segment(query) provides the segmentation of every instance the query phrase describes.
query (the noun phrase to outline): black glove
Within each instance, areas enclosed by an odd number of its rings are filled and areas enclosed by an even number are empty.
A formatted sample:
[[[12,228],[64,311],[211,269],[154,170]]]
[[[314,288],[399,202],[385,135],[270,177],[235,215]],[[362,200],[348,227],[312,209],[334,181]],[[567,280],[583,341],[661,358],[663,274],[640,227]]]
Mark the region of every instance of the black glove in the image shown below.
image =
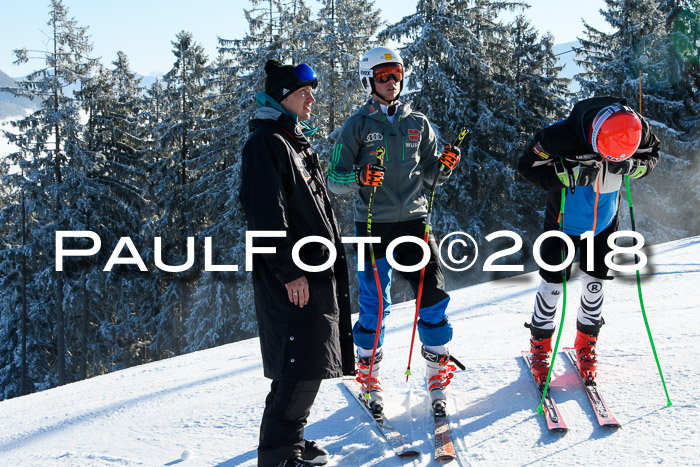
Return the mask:
[[[384,176],[385,168],[384,166],[367,163],[355,171],[355,178],[357,183],[361,186],[371,186],[378,187],[382,185]]]
[[[442,153],[439,161],[444,167],[443,172],[451,171],[455,169],[461,157],[461,150],[457,147],[452,148],[450,144],[445,145],[445,149]]]
[[[583,186],[592,185],[595,181],[597,177],[601,167],[597,164],[589,165],[579,164],[573,168],[573,170],[575,181],[577,186]]]
[[[560,162],[554,162],[554,168],[557,176],[563,186],[567,187],[584,186],[593,184],[600,170],[600,166],[597,164],[589,165],[577,164],[572,167],[567,167]]]
[[[639,160],[629,158],[620,162],[607,162],[607,171],[612,174],[621,175],[629,175],[630,178],[639,178],[644,175],[647,169]]]

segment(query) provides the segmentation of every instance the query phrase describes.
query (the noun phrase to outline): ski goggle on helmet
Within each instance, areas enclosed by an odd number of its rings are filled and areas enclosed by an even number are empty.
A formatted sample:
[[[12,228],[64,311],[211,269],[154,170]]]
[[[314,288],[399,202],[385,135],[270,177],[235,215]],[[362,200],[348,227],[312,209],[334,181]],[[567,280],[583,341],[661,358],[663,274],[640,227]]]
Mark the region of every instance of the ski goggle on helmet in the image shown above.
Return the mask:
[[[378,65],[373,68],[373,78],[376,83],[386,83],[393,79],[397,84],[403,80],[403,66],[399,63],[390,63],[388,64]]]
[[[315,89],[318,84],[317,76],[313,69],[306,63],[302,63],[293,68],[293,70],[299,81],[299,87],[307,86],[309,85]]]
[[[604,108],[594,117],[591,127],[590,141],[594,151],[611,162],[619,162],[625,160],[633,155],[640,145],[642,133],[641,121],[631,108],[619,104],[615,104]]]

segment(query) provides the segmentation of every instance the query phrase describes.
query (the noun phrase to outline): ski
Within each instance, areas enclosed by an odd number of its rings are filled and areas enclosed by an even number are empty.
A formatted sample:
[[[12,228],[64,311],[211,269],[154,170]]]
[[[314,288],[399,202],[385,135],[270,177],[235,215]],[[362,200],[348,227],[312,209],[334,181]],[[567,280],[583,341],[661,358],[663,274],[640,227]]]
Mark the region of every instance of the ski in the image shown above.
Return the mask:
[[[452,439],[449,417],[447,411],[447,401],[439,401],[433,406],[429,395],[429,402],[431,402],[431,411],[433,416],[434,426],[434,459],[440,461],[447,461],[455,459],[456,455]],[[430,387],[426,379],[426,388]]]
[[[343,385],[357,402],[362,406],[364,410],[375,423],[377,428],[397,455],[402,457],[420,454],[418,450],[408,443],[398,430],[393,425],[385,415],[380,419],[375,418],[365,403],[362,393],[361,385],[353,378],[343,378]]]
[[[547,390],[547,394],[544,398],[544,409],[547,426],[550,431],[561,432],[567,432],[568,428],[563,419],[555,401],[551,394],[551,390]],[[522,356],[526,363],[529,370],[530,370],[531,366],[530,358],[531,356],[530,352],[522,351]],[[540,396],[541,398],[545,389],[539,385],[533,375],[533,380],[538,390]]]
[[[444,461],[455,459],[456,455],[453,443],[449,420],[447,413],[438,414],[433,411],[434,427],[434,441],[435,445],[434,450],[434,456],[435,460]]]
[[[574,348],[567,347],[563,349],[576,370],[580,380],[584,387],[599,424],[606,427],[620,427],[621,425],[608,407],[605,401],[599,391],[596,383],[587,384],[581,376],[579,371],[578,362]]]

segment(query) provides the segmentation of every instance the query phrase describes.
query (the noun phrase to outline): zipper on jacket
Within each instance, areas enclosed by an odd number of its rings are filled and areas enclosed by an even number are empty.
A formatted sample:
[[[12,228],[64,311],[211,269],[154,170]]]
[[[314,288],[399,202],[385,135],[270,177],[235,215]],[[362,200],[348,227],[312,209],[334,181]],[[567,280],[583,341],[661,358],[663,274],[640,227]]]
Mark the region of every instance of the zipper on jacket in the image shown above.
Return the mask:
[[[389,160],[389,151],[388,140],[386,136],[386,129],[384,129],[383,132],[383,137],[385,150],[385,154],[386,162],[390,161]]]

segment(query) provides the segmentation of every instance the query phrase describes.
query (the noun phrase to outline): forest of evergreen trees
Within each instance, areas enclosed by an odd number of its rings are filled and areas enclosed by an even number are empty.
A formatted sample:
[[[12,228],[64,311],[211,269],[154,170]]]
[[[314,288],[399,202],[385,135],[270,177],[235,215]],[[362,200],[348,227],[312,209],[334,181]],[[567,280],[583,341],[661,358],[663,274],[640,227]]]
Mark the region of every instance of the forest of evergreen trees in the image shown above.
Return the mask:
[[[251,280],[244,270],[245,223],[238,200],[240,154],[255,106],[254,95],[264,87],[264,63],[273,57],[287,63],[309,62],[321,79],[313,123],[322,127],[311,143],[326,161],[343,122],[364,99],[357,77],[358,58],[373,46],[397,40],[409,74],[404,98],[430,119],[441,143],[452,141],[461,127],[469,129],[459,169],[437,193],[433,226],[437,236],[464,230],[480,241],[480,260],[504,245],[489,245],[483,237],[500,229],[520,233],[527,246],[512,259],[534,269],[529,246],[540,233],[545,194],[518,180],[514,167],[528,137],[547,124],[565,117],[575,100],[596,95],[624,95],[638,111],[641,79],[643,112],[662,141],[662,159],[653,175],[633,185],[637,228],[651,244],[700,233],[697,158],[700,136],[700,9],[698,0],[607,0],[604,16],[614,31],[608,34],[587,26],[576,58],[585,71],[577,77],[582,91],[572,96],[566,79],[560,77],[551,35],[541,35],[523,15],[505,22],[503,13],[523,8],[520,2],[504,0],[418,0],[415,12],[397,24],[383,25],[371,0],[309,0],[253,0],[245,14],[250,28],[242,39],[221,39],[217,57],[208,57],[193,36],[184,30],[171,39],[174,67],[152,85],[143,87],[122,52],[109,65],[90,59],[92,45],[85,26],[72,17],[62,0],[52,0],[48,10],[49,41],[43,58],[14,91],[39,103],[40,109],[14,122],[6,137],[19,149],[0,163],[0,399],[6,399],[139,364],[256,336]],[[102,239],[102,250],[93,256],[65,258],[62,272],[56,270],[55,231],[95,231]],[[121,237],[130,237],[149,272],[132,265],[117,265],[110,271],[103,270]],[[469,272],[447,275],[450,289],[491,279],[476,264]],[[157,254],[169,266],[187,263],[187,237],[195,238],[194,266],[179,274],[154,267]],[[352,235],[351,197],[333,198],[344,235]],[[204,272],[204,241],[212,238],[213,264],[240,264],[238,272]],[[90,248],[92,240],[66,241],[66,248]],[[30,60],[27,50],[16,50],[19,62]],[[162,240],[160,252],[154,248],[156,236]],[[221,38],[231,31],[216,31]]]

